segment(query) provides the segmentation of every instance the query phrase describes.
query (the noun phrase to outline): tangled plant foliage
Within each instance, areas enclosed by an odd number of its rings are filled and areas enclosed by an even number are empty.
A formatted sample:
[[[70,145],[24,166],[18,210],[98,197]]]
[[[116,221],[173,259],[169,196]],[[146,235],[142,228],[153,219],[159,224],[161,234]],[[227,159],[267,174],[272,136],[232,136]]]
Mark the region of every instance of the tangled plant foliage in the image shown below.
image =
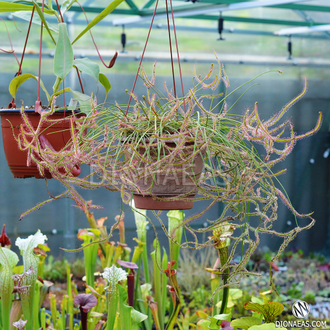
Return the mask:
[[[36,162],[41,173],[47,170],[66,187],[67,191],[48,200],[65,197],[72,198],[84,212],[89,206],[77,191],[77,187],[92,189],[104,187],[112,191],[119,191],[125,204],[130,201],[133,193],[152,196],[155,200],[181,200],[208,201],[208,206],[201,212],[185,219],[179,226],[183,226],[192,234],[193,240],[184,242],[180,246],[198,249],[214,243],[212,237],[206,242],[199,243],[196,233],[208,232],[223,226],[230,226],[235,235],[228,260],[220,271],[230,270],[228,283],[236,281],[246,272],[245,265],[258,245],[260,232],[282,237],[283,241],[275,258],[280,254],[287,245],[300,231],[309,228],[315,223],[310,214],[300,214],[293,208],[284,191],[280,190],[277,177],[286,170],[273,173],[271,168],[291,152],[296,141],[315,133],[321,125],[322,117],[320,112],[314,129],[302,135],[296,135],[290,120],[280,121],[289,108],[305,94],[307,86],[306,79],[302,92],[268,120],[260,120],[257,102],[252,111],[248,110],[243,116],[230,114],[226,99],[239,88],[229,93],[217,94],[217,88],[221,82],[228,88],[230,82],[219,62],[219,72],[213,76],[213,65],[204,78],[195,74],[193,81],[194,85],[184,97],[176,97],[164,83],[165,95],[155,89],[155,69],[150,80],[142,69],[141,76],[146,87],[146,95],[140,101],[136,95],[130,94],[136,103],[132,106],[122,107],[118,104],[108,107],[96,105],[96,100],[91,99],[90,105],[82,107],[87,114],[85,118],[70,117],[72,141],[58,153],[43,144],[39,139],[40,129],[34,130],[23,113],[24,121],[18,141],[20,148],[29,150],[29,162]],[[287,233],[276,232],[273,228],[273,222],[277,219],[278,199],[281,199],[295,216],[310,219],[302,225],[296,221],[296,227]],[[192,186],[183,193],[167,197],[156,195],[154,188],[168,178],[180,181],[183,185],[182,172],[187,179],[186,184]],[[224,204],[222,215],[214,221],[210,221],[207,228],[193,229],[190,224],[195,219],[201,216],[218,201]],[[70,173],[70,169],[83,163],[93,167],[93,173],[83,177],[73,177]],[[240,241],[244,246],[244,254],[238,264],[231,264]],[[255,147],[255,143],[259,143],[265,148],[266,156],[262,159]],[[196,156],[203,160],[203,168],[199,174],[195,170]],[[157,212],[153,214],[159,219],[166,234],[170,237]],[[249,219],[253,217],[259,219],[255,227]],[[209,100],[209,108],[204,107],[205,99]],[[48,113],[40,121],[47,120]],[[244,84],[250,83],[259,76]]]

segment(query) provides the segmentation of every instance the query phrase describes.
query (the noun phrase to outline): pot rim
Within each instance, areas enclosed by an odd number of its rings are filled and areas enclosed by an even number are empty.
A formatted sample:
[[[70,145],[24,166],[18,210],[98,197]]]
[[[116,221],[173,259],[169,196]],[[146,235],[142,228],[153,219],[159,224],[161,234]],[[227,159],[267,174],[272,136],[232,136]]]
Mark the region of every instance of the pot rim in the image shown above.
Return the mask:
[[[4,109],[0,109],[0,116],[1,114],[12,113],[19,113],[21,112],[21,108],[2,108]],[[61,109],[55,109],[54,113],[62,113],[66,112],[69,113],[73,111],[71,110],[65,109],[67,110]],[[24,109],[24,112],[31,113],[35,113],[37,114],[39,112],[35,112],[35,108],[30,108],[28,109]],[[81,113],[81,111],[79,110],[74,110],[74,113]],[[40,110],[42,111],[47,111],[51,109],[52,108],[49,108],[45,109]]]

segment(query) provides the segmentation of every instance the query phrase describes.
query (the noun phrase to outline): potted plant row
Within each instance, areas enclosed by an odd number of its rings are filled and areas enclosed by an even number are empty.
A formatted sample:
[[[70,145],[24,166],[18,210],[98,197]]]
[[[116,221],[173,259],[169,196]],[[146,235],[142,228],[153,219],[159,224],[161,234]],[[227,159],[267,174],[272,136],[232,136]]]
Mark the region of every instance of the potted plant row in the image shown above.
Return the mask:
[[[0,2],[1,12],[9,12],[26,20],[26,16],[21,13],[31,12],[21,59],[18,59],[13,49],[8,51],[14,54],[18,64],[18,70],[15,76],[9,84],[9,92],[13,98],[7,108],[0,109],[2,133],[5,154],[9,168],[15,178],[25,178],[29,177],[42,178],[52,178],[50,172],[44,169],[41,159],[37,157],[32,161],[28,148],[22,146],[19,142],[20,130],[28,130],[30,126],[36,130],[42,149],[57,152],[63,149],[71,138],[70,127],[71,118],[76,122],[81,121],[84,114],[76,108],[76,103],[71,100],[69,106],[65,106],[65,98],[64,94],[70,92],[81,99],[86,98],[80,77],[81,73],[89,74],[98,83],[102,84],[108,93],[111,87],[108,77],[101,73],[98,64],[86,58],[75,59],[72,45],[84,35],[124,0],[114,0],[82,30],[76,38],[71,41],[68,34],[67,27],[63,17],[75,1],[66,0],[60,7],[57,2],[57,11],[50,2],[39,4],[35,2],[24,4],[4,2]],[[38,14],[41,24],[39,54],[39,69],[38,76],[28,73],[23,73],[23,61],[33,19]],[[54,63],[53,70],[55,79],[52,93],[48,92],[41,79],[42,72],[41,67],[43,31],[46,31],[54,46]],[[32,106],[24,104],[20,105],[16,104],[16,96],[20,85],[31,79],[38,81],[38,87],[35,93],[37,102]],[[81,92],[74,91],[64,85],[65,78],[74,69],[80,79]],[[71,163],[63,166],[59,170],[73,176],[81,174],[79,164]],[[56,29],[47,22],[46,16],[56,18],[58,24]],[[47,99],[47,105],[41,105],[40,94],[41,88],[46,95]],[[63,96],[64,107],[60,108],[56,103],[56,97]],[[108,68],[112,68],[117,56],[117,52],[109,63]],[[26,135],[27,143],[31,143],[34,137]]]

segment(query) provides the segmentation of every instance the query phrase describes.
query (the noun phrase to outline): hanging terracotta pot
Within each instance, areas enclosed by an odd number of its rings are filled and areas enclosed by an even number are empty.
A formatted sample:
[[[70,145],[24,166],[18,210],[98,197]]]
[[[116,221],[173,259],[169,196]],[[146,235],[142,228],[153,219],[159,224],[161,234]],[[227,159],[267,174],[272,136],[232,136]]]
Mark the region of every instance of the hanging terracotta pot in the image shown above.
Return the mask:
[[[138,188],[134,194],[134,202],[136,208],[151,210],[183,210],[193,208],[194,203],[193,199],[197,191],[197,185],[203,169],[204,162],[203,157],[205,152],[197,150],[194,143],[186,143],[184,147],[180,149],[180,155],[174,155],[166,160],[166,164],[161,162],[158,168],[149,165],[155,163],[156,165],[160,157],[167,157],[176,147],[176,142],[165,142],[164,146],[158,157],[158,147],[152,147],[148,148],[148,163],[141,161],[141,158],[137,156],[133,158],[133,163],[137,164],[135,170],[130,171],[130,175],[136,175],[136,179],[135,183]],[[142,146],[137,149],[139,154],[145,158],[146,147]],[[128,150],[128,155],[131,154],[132,150]],[[181,199],[177,197],[183,195]],[[136,158],[140,158],[138,162]]]
[[[16,139],[20,131],[20,125],[23,124],[23,119],[19,109],[0,109],[3,144],[8,165],[15,179],[16,178],[27,178],[31,177],[40,178],[52,178],[51,174],[47,171],[45,171],[45,177],[41,176],[36,164],[34,162],[27,167],[27,151],[23,151],[19,149]],[[70,121],[63,120],[56,122],[56,120],[59,120],[71,114],[70,112],[56,111],[47,118],[54,120],[54,122],[44,122],[41,129],[42,133],[39,138],[41,140],[41,144],[45,144],[53,150],[58,151],[65,147],[66,143],[71,139],[70,128]],[[25,113],[33,128],[37,128],[40,120],[40,115],[33,109],[25,109]],[[75,165],[71,172],[74,176],[78,176],[80,174],[80,170],[79,166]]]

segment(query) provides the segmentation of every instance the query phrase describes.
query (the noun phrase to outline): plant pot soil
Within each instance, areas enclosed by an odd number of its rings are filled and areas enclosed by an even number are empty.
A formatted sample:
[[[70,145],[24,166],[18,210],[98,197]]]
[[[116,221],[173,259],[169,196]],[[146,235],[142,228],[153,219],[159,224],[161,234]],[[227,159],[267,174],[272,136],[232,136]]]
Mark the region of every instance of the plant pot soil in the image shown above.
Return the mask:
[[[134,192],[134,202],[136,208],[151,210],[183,210],[193,208],[194,203],[193,199],[197,191],[197,183],[201,175],[204,163],[203,156],[203,151],[197,153],[192,157],[192,153],[196,152],[194,143],[186,143],[184,147],[180,150],[181,152],[180,156],[175,156],[175,160],[172,168],[167,166],[164,171],[157,169],[156,175],[154,170],[149,174],[147,169],[144,174],[137,179],[135,183],[144,194],[137,191]],[[176,146],[176,142],[166,142],[163,152],[163,156],[167,156]],[[151,147],[149,156],[151,160],[157,161],[157,147]],[[144,172],[145,163],[139,159],[138,173]],[[145,152],[145,147],[141,147],[137,150],[142,156]],[[175,163],[184,163],[178,166]],[[182,199],[178,198],[182,194]]]
[[[3,144],[6,158],[6,160],[14,178],[27,178],[31,177],[38,178],[52,178],[51,174],[47,171],[45,171],[45,177],[41,176],[35,163],[30,164],[30,166],[27,166],[27,151],[23,151],[19,149],[16,139],[20,131],[20,125],[23,124],[23,119],[20,112],[20,109],[0,109]],[[70,129],[70,120],[66,121],[61,121],[53,123],[45,122],[42,127],[43,135],[44,139],[46,139],[55,151],[60,151],[71,138]],[[40,117],[39,113],[36,113],[34,109],[25,109],[24,112],[35,129],[39,123]],[[72,113],[69,111],[57,111],[48,117],[53,120],[59,120]]]

